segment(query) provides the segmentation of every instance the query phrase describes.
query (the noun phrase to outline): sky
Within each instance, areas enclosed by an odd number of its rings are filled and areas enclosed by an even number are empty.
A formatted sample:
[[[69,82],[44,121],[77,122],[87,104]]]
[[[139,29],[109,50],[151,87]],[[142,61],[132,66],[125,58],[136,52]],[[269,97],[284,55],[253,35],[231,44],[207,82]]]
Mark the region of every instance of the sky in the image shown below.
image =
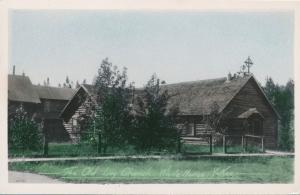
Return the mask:
[[[280,84],[284,84],[294,76],[293,65],[293,47],[294,17],[293,12],[220,12],[174,11],[138,11],[96,10],[92,11],[60,10],[31,11],[27,10],[10,11],[9,34],[9,73],[12,73],[12,66],[16,65],[16,74],[26,73],[34,84],[42,84],[49,76],[52,87],[64,82],[67,75],[73,82],[86,80],[91,83],[102,60],[107,57],[112,63],[120,68],[127,66],[129,81],[134,81],[136,87],[143,86],[154,72],[160,78],[169,83],[226,77],[229,72],[234,73],[240,70],[241,66],[249,55],[254,63],[251,71],[260,83],[264,84],[266,77],[272,77],[274,81]]]

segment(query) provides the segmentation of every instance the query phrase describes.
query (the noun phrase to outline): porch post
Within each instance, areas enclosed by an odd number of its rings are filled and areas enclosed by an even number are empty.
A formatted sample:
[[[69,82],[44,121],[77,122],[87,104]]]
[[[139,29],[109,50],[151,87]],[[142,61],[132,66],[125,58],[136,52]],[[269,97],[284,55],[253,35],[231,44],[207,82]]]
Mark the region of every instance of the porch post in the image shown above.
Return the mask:
[[[212,134],[209,135],[210,149],[210,154],[212,154]]]
[[[177,139],[177,153],[180,153],[181,151],[181,139],[179,136]]]
[[[245,149],[244,149],[246,153],[247,149],[247,137],[245,135],[244,139],[245,137]]]
[[[244,136],[242,134],[242,141],[241,139],[242,142],[241,143],[243,151],[244,152],[245,152],[244,143]]]
[[[261,145],[262,149],[262,152],[265,152],[264,143],[264,138],[263,135],[261,141],[262,147]]]
[[[194,122],[193,127],[193,136],[196,137],[196,119],[194,117],[193,122]]]

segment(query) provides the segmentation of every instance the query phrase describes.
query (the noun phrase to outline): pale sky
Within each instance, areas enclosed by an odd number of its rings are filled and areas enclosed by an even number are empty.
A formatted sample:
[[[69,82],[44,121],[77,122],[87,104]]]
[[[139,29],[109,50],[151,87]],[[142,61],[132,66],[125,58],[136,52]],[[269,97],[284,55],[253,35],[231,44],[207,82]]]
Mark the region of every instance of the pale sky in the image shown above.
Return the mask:
[[[246,58],[251,55],[254,65],[251,70],[260,82],[264,83],[266,77],[271,76],[275,82],[283,84],[293,77],[293,33],[294,17],[292,12],[225,12],[145,11],[62,11],[10,11],[10,48],[9,71],[12,72],[12,65],[16,65],[16,73],[20,75],[24,71],[31,79],[34,84],[41,83],[49,76],[51,85],[55,86],[65,81],[66,75],[75,82],[85,79],[90,83],[96,74],[99,65],[104,58],[108,57],[112,63],[121,67],[126,66],[128,70],[129,81],[134,81],[137,87],[143,86],[154,72],[162,79],[169,83],[224,77],[230,72],[234,73],[238,71]]]

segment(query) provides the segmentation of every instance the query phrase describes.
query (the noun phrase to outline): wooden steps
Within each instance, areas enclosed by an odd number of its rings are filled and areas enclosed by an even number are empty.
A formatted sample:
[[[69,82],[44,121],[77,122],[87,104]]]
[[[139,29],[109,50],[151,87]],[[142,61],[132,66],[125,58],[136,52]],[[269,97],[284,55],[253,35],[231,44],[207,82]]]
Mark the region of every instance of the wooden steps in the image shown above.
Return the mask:
[[[66,130],[68,133],[73,144],[74,143],[78,143],[80,140],[80,135],[78,134],[74,134],[72,127],[72,124],[64,122],[63,121],[63,125]]]

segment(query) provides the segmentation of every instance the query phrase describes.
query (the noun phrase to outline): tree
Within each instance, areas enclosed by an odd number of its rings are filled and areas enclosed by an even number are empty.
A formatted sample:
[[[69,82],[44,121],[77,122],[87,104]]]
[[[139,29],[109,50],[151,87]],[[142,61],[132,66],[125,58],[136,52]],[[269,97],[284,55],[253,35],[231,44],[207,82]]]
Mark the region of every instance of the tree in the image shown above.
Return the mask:
[[[203,115],[203,119],[208,126],[216,133],[223,134],[223,135],[227,133],[226,131],[227,131],[226,125],[223,123],[231,111],[223,112],[219,113],[220,106],[216,103],[218,102],[214,102],[209,106],[210,111],[209,115]]]
[[[8,142],[9,148],[13,149],[34,150],[41,148],[42,144],[41,140],[41,136],[39,134],[38,125],[34,121],[30,119],[27,113],[24,109],[22,105],[16,109],[16,111],[14,114],[10,119],[9,124],[8,138]]]
[[[170,106],[168,109],[168,102],[171,97],[166,90],[161,89],[160,84],[160,80],[154,74],[148,82],[141,95],[137,97],[137,104],[135,120],[135,131],[133,137],[133,142],[137,149],[145,151],[150,151],[154,149],[162,150],[163,149],[173,149],[175,148],[179,138],[179,132],[176,126],[175,119],[178,112],[178,106]]]
[[[95,81],[95,88],[97,95],[96,100],[98,106],[96,110],[95,124],[95,128],[100,132],[102,138],[103,152],[106,152],[107,147],[122,147],[128,143],[128,134],[131,124],[132,118],[130,114],[131,110],[131,105],[130,107],[133,86],[127,83],[127,69],[125,68],[120,72],[117,66],[113,66],[111,62],[110,63],[106,57],[102,62],[98,70],[98,74]]]
[[[76,89],[80,87],[80,85],[77,79],[76,84]]]
[[[81,143],[89,143],[93,145],[93,146],[97,146],[98,141],[99,143],[98,137],[98,133],[100,133],[96,130],[95,121],[97,118],[96,119],[97,104],[93,101],[93,97],[89,96],[88,96],[84,104],[83,104],[85,111],[86,112],[80,112],[78,117],[78,121],[80,128],[80,132],[82,132],[80,140]]]
[[[293,80],[288,81],[286,85],[281,85],[275,84],[272,78],[267,78],[265,86],[263,88],[268,98],[278,112],[281,118],[280,121],[278,141],[279,141],[279,146],[281,149],[288,150],[293,150],[294,146],[294,123],[293,125],[294,117],[294,84]]]
[[[64,85],[63,83],[63,87],[68,88],[72,88],[72,82],[70,82],[70,80],[68,76],[66,76],[66,79]]]
[[[66,84],[67,84],[71,83],[70,82],[69,78],[70,77],[66,76],[66,82],[65,80]]]
[[[278,86],[276,86],[272,78],[271,77],[267,77],[265,85],[265,87],[263,88],[266,95],[270,101],[274,104],[275,98],[275,91],[278,90]]]
[[[290,117],[289,126],[289,140],[290,150],[294,150],[294,82],[293,80],[289,80],[286,85],[286,89],[288,94],[289,100],[288,104],[289,106],[290,112],[289,119]]]

